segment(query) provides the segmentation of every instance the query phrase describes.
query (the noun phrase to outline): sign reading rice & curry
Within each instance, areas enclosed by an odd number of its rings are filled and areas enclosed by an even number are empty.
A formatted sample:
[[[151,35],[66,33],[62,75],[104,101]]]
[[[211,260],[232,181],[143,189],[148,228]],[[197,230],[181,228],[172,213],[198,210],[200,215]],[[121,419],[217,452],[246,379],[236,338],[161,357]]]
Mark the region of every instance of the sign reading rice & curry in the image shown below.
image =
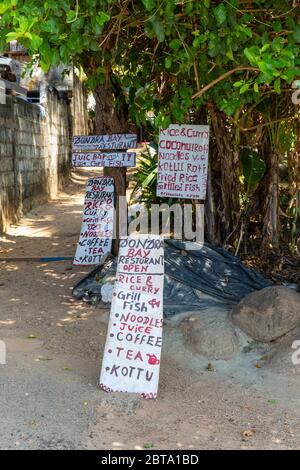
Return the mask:
[[[157,398],[162,341],[164,258],[163,239],[156,235],[138,235],[121,238],[120,243],[117,271],[113,294],[110,317],[100,379],[100,387],[106,391],[113,391],[139,393],[145,398]]]
[[[107,177],[97,177],[88,179],[85,198],[82,225],[73,265],[95,265],[99,264],[103,256],[111,251],[113,232],[114,202],[114,182],[113,178]]]
[[[178,198],[195,199],[206,199],[206,191],[208,160],[209,142],[209,126],[203,125],[178,125],[172,124],[166,129],[160,129],[159,141],[157,191],[158,196]]]

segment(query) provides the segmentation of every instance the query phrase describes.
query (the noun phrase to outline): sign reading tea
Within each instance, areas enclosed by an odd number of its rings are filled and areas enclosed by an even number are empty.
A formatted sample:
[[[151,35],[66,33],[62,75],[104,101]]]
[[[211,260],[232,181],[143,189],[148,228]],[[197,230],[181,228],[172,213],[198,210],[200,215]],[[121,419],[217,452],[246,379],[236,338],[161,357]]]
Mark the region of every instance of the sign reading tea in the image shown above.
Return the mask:
[[[89,151],[110,150],[116,150],[131,149],[136,148],[137,142],[137,136],[134,134],[113,134],[109,135],[91,135],[73,136],[73,140],[72,144],[73,152]]]
[[[134,167],[136,154],[133,152],[124,153],[120,152],[109,153],[89,152],[81,152],[77,153],[72,153],[72,165],[75,167]]]
[[[100,387],[106,391],[114,391],[140,393],[145,398],[153,398],[157,397],[162,341],[164,258],[163,239],[155,235],[140,235],[121,238],[120,243],[117,271],[113,295],[109,325],[100,379]]]
[[[160,129],[159,142],[157,189],[157,196],[178,198],[195,199],[206,199],[206,191],[208,160],[209,142],[209,126],[195,125],[170,125],[169,129]]]
[[[99,264],[103,256],[111,251],[112,238],[113,234],[114,200],[114,182],[113,178],[105,177],[89,178],[87,185],[84,205],[83,218],[79,241],[77,247],[73,265],[95,265]]]

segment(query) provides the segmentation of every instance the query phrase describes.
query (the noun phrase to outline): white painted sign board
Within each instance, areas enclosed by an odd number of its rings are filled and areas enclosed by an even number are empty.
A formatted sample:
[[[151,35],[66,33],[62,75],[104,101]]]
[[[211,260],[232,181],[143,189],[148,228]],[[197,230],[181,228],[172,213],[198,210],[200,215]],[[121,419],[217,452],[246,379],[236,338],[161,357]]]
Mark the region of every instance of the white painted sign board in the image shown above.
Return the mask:
[[[77,247],[73,263],[75,265],[95,265],[99,264],[103,256],[111,251],[113,232],[114,204],[114,182],[113,178],[107,177],[98,177],[88,179],[84,204],[83,218],[79,241]]]
[[[145,398],[156,398],[158,388],[162,341],[164,260],[163,238],[156,235],[131,235],[133,236],[121,238],[116,278],[114,286],[110,317],[100,379],[100,387],[106,391],[113,391],[139,393]]]
[[[206,199],[206,192],[209,142],[209,126],[199,125],[178,125],[172,124],[166,129],[161,129],[159,136],[157,196],[178,198],[195,199]]]
[[[132,149],[136,148],[137,142],[137,138],[136,134],[112,134],[110,135],[89,135],[73,136],[72,146],[73,152],[87,151],[108,150],[115,150]]]
[[[116,152],[110,153],[88,152],[76,152],[72,154],[72,163],[73,167],[135,167],[136,155],[134,152]]]

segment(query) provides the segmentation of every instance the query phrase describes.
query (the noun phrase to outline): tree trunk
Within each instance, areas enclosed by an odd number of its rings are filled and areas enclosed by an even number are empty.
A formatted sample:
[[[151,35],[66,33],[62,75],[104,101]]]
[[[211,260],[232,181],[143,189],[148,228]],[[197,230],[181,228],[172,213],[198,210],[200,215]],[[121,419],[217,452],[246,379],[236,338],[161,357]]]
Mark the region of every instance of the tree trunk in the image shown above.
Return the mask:
[[[209,101],[208,108],[210,113],[213,133],[216,149],[214,162],[210,159],[212,170],[212,186],[219,184],[219,188],[215,187],[219,194],[218,198],[214,197],[215,209],[218,213],[220,218],[221,240],[227,244],[237,232],[238,226],[238,220],[240,209],[239,196],[240,186],[238,177],[239,175],[239,155],[235,148],[232,134],[230,134],[225,114],[219,111],[213,102]],[[218,238],[217,232],[215,237]]]
[[[95,125],[94,127],[96,135],[128,132],[128,123],[126,109],[122,108],[119,112],[116,111],[113,92],[109,86],[102,86],[98,85],[94,91],[94,95],[96,103],[95,110]],[[119,243],[119,222],[119,196],[126,196],[126,167],[118,168],[113,168],[109,167],[103,169],[104,176],[110,176],[114,178],[115,190],[115,195],[116,233],[112,245],[112,251],[114,255],[118,255]]]
[[[272,250],[277,251],[279,247],[280,221],[279,223],[279,205],[278,201],[279,197],[279,156],[277,152],[268,149],[265,154],[265,158],[267,166],[266,176],[263,181],[265,190],[263,202],[263,217],[262,240],[262,247],[264,251]]]

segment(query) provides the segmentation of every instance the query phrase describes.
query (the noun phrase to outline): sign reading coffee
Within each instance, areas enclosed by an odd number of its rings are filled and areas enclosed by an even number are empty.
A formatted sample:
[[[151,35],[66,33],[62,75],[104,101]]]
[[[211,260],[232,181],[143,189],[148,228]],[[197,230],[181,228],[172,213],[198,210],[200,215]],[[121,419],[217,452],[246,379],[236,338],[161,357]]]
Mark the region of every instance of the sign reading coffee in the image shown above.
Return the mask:
[[[163,239],[156,235],[140,235],[121,238],[120,243],[116,279],[114,287],[110,318],[100,379],[100,387],[106,391],[114,391],[140,393],[145,398],[156,398],[158,388],[162,341],[164,258]]]
[[[107,177],[98,177],[88,179],[84,204],[83,218],[79,241],[77,247],[73,265],[95,265],[99,264],[103,256],[111,251],[113,232],[114,206],[114,182],[113,178]]]

